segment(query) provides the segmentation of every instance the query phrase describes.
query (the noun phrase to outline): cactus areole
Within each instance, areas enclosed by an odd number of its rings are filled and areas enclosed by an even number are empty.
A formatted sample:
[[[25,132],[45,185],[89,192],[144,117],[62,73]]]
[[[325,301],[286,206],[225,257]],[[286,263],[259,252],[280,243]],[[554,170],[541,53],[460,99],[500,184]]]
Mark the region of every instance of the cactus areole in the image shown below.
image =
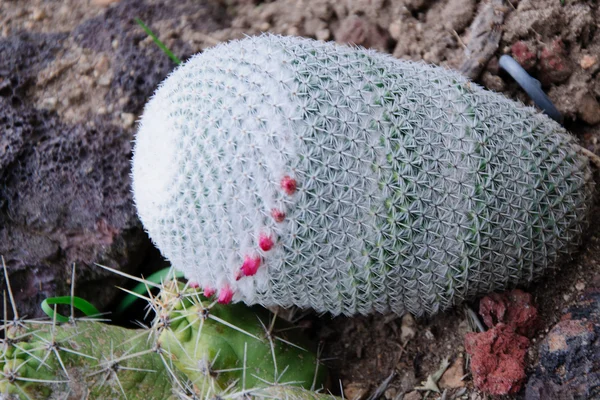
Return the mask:
[[[299,38],[263,35],[216,46],[188,60],[163,82],[145,108],[136,139],[133,161],[133,190],[139,215],[152,240],[177,270],[214,293],[220,301],[242,301],[252,304],[310,307],[335,314],[385,312],[431,314],[479,294],[530,282],[574,250],[578,243],[590,208],[593,186],[588,160],[577,152],[575,141],[561,126],[540,113],[472,83],[458,73],[443,68],[399,60],[377,52]]]

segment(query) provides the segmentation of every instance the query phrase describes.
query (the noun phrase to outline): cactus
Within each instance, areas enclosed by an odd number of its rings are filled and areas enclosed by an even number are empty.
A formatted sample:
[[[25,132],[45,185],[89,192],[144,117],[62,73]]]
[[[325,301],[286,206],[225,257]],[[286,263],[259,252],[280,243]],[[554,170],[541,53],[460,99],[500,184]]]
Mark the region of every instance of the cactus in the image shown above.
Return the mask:
[[[160,284],[161,292],[157,297],[147,298],[155,313],[154,321],[149,329],[127,329],[87,318],[70,318],[70,322],[19,320],[17,312],[15,319],[5,324],[0,357],[0,397],[7,399],[62,399],[66,398],[117,399],[249,399],[283,398],[292,399],[337,399],[333,396],[312,391],[322,388],[326,373],[311,345],[287,324],[259,308],[249,308],[241,304],[224,306],[201,296],[198,291],[175,281]]]
[[[253,304],[308,307],[335,314],[384,312],[432,314],[476,295],[530,282],[570,254],[578,245],[592,198],[593,184],[587,158],[579,154],[575,140],[557,123],[529,108],[481,88],[455,72],[443,68],[399,60],[373,51],[298,38],[265,35],[219,45],[188,60],[164,81],[146,106],[136,138],[132,169],[134,197],[140,217],[152,240],[177,270],[225,303],[234,300]]]

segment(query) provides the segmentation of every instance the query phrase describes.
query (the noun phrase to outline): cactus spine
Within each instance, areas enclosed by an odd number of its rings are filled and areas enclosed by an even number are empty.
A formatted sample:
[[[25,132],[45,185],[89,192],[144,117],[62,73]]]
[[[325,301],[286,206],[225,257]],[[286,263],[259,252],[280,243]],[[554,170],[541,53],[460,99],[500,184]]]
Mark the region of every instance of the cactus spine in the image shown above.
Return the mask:
[[[455,72],[437,67],[397,60],[375,52],[298,38],[264,35],[220,45],[192,58],[165,80],[147,106],[137,135],[133,163],[133,189],[139,215],[152,240],[175,267],[226,303],[232,299],[254,304],[308,307],[337,314],[384,312],[431,314],[478,294],[530,282],[571,252],[578,243],[590,205],[592,182],[587,159],[576,152],[573,139],[556,123],[532,109],[481,88]]]

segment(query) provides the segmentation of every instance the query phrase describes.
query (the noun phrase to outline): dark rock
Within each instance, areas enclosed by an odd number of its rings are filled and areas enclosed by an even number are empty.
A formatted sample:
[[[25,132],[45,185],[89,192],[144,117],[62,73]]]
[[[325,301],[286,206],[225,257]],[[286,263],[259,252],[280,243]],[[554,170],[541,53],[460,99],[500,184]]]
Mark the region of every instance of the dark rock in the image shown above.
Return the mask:
[[[156,45],[138,46],[147,36],[132,19],[139,16],[147,25],[160,24],[162,29],[217,29],[223,22],[224,11],[217,6],[208,6],[193,0],[175,2],[122,0],[98,16],[85,20],[71,33],[19,33],[0,40],[0,200],[0,253],[6,261],[13,291],[21,315],[41,316],[40,303],[46,297],[69,294],[71,266],[77,264],[76,294],[85,298],[102,310],[117,296],[116,284],[123,285],[123,279],[94,265],[99,263],[136,275],[150,243],[137,217],[132,200],[129,180],[131,149],[134,127],[123,125],[121,115],[128,113],[139,115],[153,90],[175,65]],[[94,68],[111,76],[109,87],[98,87],[90,74]],[[175,36],[170,42],[172,50],[180,56],[190,55],[193,51]],[[41,108],[42,101],[54,96],[59,93],[56,112]],[[61,90],[76,83],[69,99],[60,98]],[[199,16],[188,26],[180,27],[181,17]],[[85,59],[92,59],[91,68],[83,67]],[[96,112],[97,104],[109,112]]]
[[[560,322],[553,327],[539,346],[539,364],[534,373],[528,381],[525,396],[527,400],[539,400],[546,399],[569,400],[600,399],[600,289],[596,288],[587,291],[576,305],[570,307]]]

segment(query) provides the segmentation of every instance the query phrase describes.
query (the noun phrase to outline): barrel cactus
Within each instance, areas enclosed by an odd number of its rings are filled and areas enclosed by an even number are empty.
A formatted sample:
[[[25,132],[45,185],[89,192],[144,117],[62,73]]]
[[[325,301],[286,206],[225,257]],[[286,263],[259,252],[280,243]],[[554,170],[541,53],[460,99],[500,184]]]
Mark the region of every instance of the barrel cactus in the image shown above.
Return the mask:
[[[574,139],[559,125],[531,108],[481,88],[455,72],[443,68],[399,60],[377,52],[299,38],[262,35],[220,45],[190,59],[163,82],[145,108],[135,142],[132,173],[134,196],[140,217],[152,240],[175,267],[223,303],[241,301],[253,304],[308,307],[335,315],[380,312],[432,314],[475,295],[529,282],[575,250],[584,227],[593,189],[588,159],[578,153]]]

